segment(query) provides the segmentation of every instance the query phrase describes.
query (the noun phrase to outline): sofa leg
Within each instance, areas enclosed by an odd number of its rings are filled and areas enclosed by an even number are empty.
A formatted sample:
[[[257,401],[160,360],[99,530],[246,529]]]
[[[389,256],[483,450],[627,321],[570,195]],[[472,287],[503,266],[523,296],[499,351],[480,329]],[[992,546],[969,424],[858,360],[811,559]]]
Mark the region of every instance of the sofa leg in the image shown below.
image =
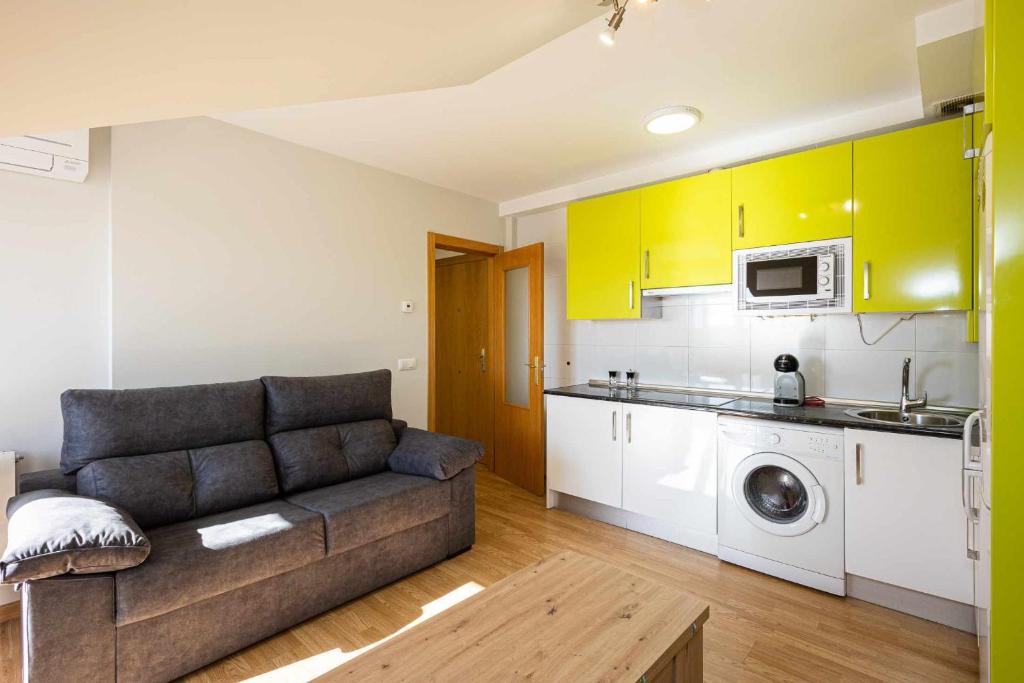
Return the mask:
[[[96,682],[116,680],[116,665],[114,610],[114,579],[109,575],[68,575],[23,584],[22,617],[23,680],[31,683],[72,680]]]

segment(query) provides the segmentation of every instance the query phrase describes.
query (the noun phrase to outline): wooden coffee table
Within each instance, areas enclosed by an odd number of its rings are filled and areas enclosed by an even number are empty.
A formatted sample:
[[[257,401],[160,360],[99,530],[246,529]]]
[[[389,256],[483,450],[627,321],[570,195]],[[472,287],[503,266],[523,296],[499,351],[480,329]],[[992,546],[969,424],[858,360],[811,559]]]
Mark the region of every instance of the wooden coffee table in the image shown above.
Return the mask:
[[[553,555],[502,580],[474,596],[338,668],[317,680],[400,681],[612,681],[658,683],[702,680],[702,626],[709,616],[709,604],[674,587],[639,577],[588,556],[567,551]]]

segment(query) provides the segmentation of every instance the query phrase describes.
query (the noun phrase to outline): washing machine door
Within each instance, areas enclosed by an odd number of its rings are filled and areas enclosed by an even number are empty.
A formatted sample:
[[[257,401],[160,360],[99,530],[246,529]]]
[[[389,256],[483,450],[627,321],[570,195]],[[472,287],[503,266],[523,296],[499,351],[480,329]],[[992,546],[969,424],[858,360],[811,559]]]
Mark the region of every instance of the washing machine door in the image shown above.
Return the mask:
[[[823,489],[810,471],[802,464],[789,456],[772,452],[762,452],[750,455],[738,464],[733,474],[732,487],[734,502],[747,521],[762,530],[780,536],[797,536],[809,532],[825,519],[827,505]]]

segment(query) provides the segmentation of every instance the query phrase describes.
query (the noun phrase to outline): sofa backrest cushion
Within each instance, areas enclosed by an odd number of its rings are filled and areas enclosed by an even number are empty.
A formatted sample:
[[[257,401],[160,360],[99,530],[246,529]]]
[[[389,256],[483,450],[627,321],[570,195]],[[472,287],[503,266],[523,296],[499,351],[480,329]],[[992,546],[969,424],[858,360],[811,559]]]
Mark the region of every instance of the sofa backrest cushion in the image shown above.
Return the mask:
[[[109,458],[171,452],[264,438],[264,388],[259,379],[240,382],[146,389],[110,390],[67,390],[60,396],[64,423],[64,438],[61,455],[61,469],[66,475],[75,472],[94,461]]]
[[[267,396],[266,433],[271,435],[290,430],[304,429],[375,419],[392,420],[391,393],[391,372],[387,369],[352,374],[316,377],[262,377]]]
[[[274,498],[279,494],[273,458],[266,442],[255,440],[210,447],[134,456],[107,458],[91,462],[76,473],[78,493],[113,504],[127,511],[143,530],[263,502]]]
[[[398,443],[391,422],[382,418],[364,421],[280,432],[270,437],[279,482],[283,493],[291,493],[330,485],[382,472],[387,468],[387,459]]]

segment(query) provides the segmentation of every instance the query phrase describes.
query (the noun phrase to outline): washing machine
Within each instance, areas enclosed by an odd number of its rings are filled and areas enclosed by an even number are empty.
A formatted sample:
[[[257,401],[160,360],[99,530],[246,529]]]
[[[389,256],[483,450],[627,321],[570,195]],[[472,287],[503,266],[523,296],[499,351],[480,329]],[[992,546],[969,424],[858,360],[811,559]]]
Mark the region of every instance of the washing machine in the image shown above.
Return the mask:
[[[843,430],[839,429],[752,419],[720,417],[718,423],[719,488],[718,493],[719,557],[723,560],[837,595],[845,595]]]

